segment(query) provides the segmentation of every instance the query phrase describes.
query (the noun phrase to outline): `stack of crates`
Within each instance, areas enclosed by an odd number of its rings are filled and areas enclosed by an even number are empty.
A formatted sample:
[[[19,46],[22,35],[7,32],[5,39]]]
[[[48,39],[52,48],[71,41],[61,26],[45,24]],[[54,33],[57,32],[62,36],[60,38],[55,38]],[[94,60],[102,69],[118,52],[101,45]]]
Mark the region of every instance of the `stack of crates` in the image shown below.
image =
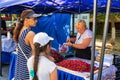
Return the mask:
[[[114,62],[113,62],[117,69],[118,69],[116,73],[116,79],[114,80],[120,80],[120,56],[118,55],[114,55]]]

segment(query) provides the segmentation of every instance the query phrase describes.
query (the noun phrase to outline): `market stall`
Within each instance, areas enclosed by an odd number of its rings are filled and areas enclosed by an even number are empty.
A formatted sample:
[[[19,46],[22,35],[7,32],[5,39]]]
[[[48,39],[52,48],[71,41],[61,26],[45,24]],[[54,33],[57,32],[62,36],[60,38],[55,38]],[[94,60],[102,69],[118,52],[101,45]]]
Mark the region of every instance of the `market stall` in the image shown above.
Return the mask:
[[[58,80],[90,80],[90,60],[82,59],[76,57],[64,58],[59,54],[53,50],[52,51],[52,52],[54,56],[54,57],[58,57],[56,58],[57,62],[56,65],[57,63],[58,73]],[[105,57],[104,64],[102,65],[104,65],[102,73],[102,75],[101,79],[104,80],[111,79],[109,80],[114,80],[115,78],[115,74],[117,70],[117,69],[113,64],[112,66],[113,62],[112,64],[113,59],[113,55],[106,54]],[[11,80],[14,76],[15,67],[17,55],[16,52],[13,52],[11,55],[10,67],[9,72],[9,76],[8,80]],[[94,70],[95,68],[94,75],[94,80],[97,80],[98,76],[98,70],[99,62],[95,61],[95,65]],[[76,68],[79,67],[79,69]]]
[[[11,0],[10,2],[6,3],[8,1],[3,1],[4,3],[3,2],[2,4],[2,0],[0,4],[3,6],[0,6],[1,10],[1,11],[5,12],[9,11],[7,12],[13,13],[11,12],[12,10],[14,14],[15,12],[13,11],[15,10],[17,14],[17,12],[21,12],[21,9],[31,8],[35,7],[33,8],[40,13],[44,12],[43,11],[43,9],[45,13],[55,11],[62,12],[60,11],[75,13],[79,13],[88,11],[89,12],[93,10],[93,5],[94,5],[93,3],[95,2],[88,0],[81,0],[83,1],[77,0],[68,0],[64,1],[64,0],[63,1],[59,0],[47,0],[43,1],[37,0],[38,1],[34,0],[28,0],[28,2],[30,1],[34,1],[29,3],[20,2],[20,3],[14,2],[17,0]],[[108,0],[102,1],[104,0],[98,0],[98,7],[100,12],[103,11],[101,12],[105,12],[106,9],[106,5]],[[119,7],[119,1],[117,0],[113,0],[112,6],[111,10],[114,11],[119,11],[120,9],[116,8]],[[106,44],[105,40],[107,39],[105,37],[107,36],[104,36],[104,37],[103,44]],[[7,7],[12,5],[16,5],[9,8],[5,9],[3,8]],[[106,23],[105,27],[107,28],[107,25],[108,21],[106,18]],[[103,46],[102,53],[103,55],[104,53],[104,49],[105,49]],[[16,4],[21,4],[21,3],[25,3],[21,5],[23,6],[18,5],[17,7]],[[41,10],[41,6],[42,2],[44,6],[43,6]],[[97,21],[96,20],[96,17],[95,17],[93,22]],[[103,61],[104,59],[104,54],[102,57]],[[96,25],[95,23],[93,29],[95,29],[95,25]],[[106,33],[107,33],[107,29],[105,29]],[[95,31],[93,30],[94,32],[92,32],[96,34]],[[67,2],[67,1],[71,1],[72,2]],[[97,11],[94,11],[95,14]],[[38,6],[36,5],[41,4]],[[94,47],[93,50],[94,52]],[[97,15],[93,15],[95,16]],[[74,2],[75,1],[77,2]],[[71,6],[72,5],[74,6]],[[104,34],[105,35],[107,34]],[[101,61],[102,63],[102,60]]]
[[[90,80],[90,64],[89,66],[90,60],[81,59],[74,57],[73,58],[69,58],[65,61],[59,62],[61,63],[58,67],[58,74],[59,80]],[[108,56],[109,58],[109,55],[106,55],[106,60],[105,62],[104,60],[103,72],[102,70],[102,75],[101,79],[104,80],[109,80],[107,79],[111,80],[115,80],[115,75],[117,74],[115,74],[117,70],[117,68],[113,65],[112,65],[111,61],[106,61],[110,59],[107,59]],[[94,80],[97,80],[98,78],[98,70],[99,62],[97,62],[95,61],[96,70],[95,67],[93,68],[95,69],[94,74]],[[76,66],[77,64],[80,65],[78,70],[80,71],[74,71],[77,70],[76,68],[79,66]],[[76,60],[83,61],[83,62],[79,63],[81,62],[76,61],[76,64],[75,61]],[[74,69],[76,70],[72,70],[68,69],[69,68]],[[70,60],[74,60],[74,61],[69,62]],[[72,67],[71,64],[74,64]],[[60,67],[63,66],[65,67]],[[112,58],[111,60],[113,60]],[[65,68],[66,66],[67,68]],[[74,79],[73,77],[74,75]]]
[[[62,67],[59,67],[58,65],[58,76],[59,80],[90,80],[90,75],[89,74],[91,73],[85,74],[87,73],[81,73],[69,70]],[[103,74],[101,78],[103,80],[108,80],[106,79],[111,80],[115,80],[115,76],[116,68],[114,65],[109,66],[111,67],[105,67],[103,70],[102,74]],[[94,76],[94,80],[97,80],[98,76],[98,72],[96,72]]]

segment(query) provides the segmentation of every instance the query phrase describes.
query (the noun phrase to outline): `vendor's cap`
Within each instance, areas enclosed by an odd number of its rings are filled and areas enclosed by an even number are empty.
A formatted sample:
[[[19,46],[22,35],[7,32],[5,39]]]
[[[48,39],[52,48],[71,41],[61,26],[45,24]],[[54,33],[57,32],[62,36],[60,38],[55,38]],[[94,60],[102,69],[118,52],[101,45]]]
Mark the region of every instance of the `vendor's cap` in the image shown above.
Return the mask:
[[[39,43],[40,45],[40,47],[45,46],[49,41],[54,40],[53,38],[49,36],[44,32],[39,32],[41,33],[38,33],[34,36],[33,41],[33,43]]]
[[[40,14],[36,14],[32,9],[27,9],[23,11],[22,10],[21,17],[22,19],[29,18],[36,18],[40,16]]]

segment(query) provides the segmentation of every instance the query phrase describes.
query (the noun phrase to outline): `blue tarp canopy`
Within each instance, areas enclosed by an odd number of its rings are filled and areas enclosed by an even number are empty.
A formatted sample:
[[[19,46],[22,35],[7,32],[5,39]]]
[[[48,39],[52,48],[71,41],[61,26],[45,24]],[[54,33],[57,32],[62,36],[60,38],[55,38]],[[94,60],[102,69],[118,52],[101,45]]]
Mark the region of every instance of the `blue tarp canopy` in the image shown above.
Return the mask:
[[[4,13],[20,13],[23,9],[30,8],[34,9],[36,12],[41,13],[59,12],[72,13],[79,13],[88,12],[92,12],[93,8],[94,0],[0,0],[0,10]],[[104,12],[106,11],[106,7],[107,3],[108,0],[98,0],[97,5],[97,11],[100,12]],[[120,12],[120,0],[110,0],[112,1],[111,4],[111,11],[114,12]]]
[[[0,0],[0,8],[5,7],[14,6],[12,5],[17,5],[28,2],[33,1],[35,0]]]
[[[45,32],[50,36],[54,38],[54,40],[52,42],[52,47],[57,50],[59,50],[60,46],[64,44],[69,37],[70,31],[70,22],[71,16],[72,15],[68,14],[54,13],[48,16],[43,16],[39,18],[38,19],[37,25],[31,29],[36,33],[41,32]]]

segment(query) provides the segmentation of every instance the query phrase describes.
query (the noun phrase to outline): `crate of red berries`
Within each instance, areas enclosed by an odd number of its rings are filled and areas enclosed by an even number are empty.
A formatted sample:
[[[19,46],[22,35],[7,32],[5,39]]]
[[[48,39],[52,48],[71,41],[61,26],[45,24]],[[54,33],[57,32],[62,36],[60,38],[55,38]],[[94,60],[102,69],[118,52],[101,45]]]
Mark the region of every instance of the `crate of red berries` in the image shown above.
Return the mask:
[[[81,72],[90,72],[90,64],[81,60],[77,60],[73,59],[74,60],[65,59],[61,61],[62,62],[57,63],[57,65],[71,70]],[[94,69],[95,70],[97,70],[99,68],[95,66]]]
[[[65,79],[66,80],[68,79],[66,79],[67,77],[65,76],[68,76],[70,74],[77,76],[75,77],[80,77],[84,78],[84,80],[88,79],[89,80],[90,78],[90,73],[91,63],[90,65],[91,61],[90,60],[82,59],[76,57],[72,57],[72,58],[63,59],[63,60],[55,64],[57,64],[58,71],[59,71],[63,72],[58,74],[66,77]],[[117,69],[114,65],[113,66],[110,62],[108,67],[108,65],[104,65],[106,64],[110,61],[105,61],[103,67],[102,76],[102,80],[115,80],[115,74],[117,70]],[[95,61],[94,70],[94,80],[97,80],[98,76],[99,68],[99,62]],[[109,59],[106,59],[106,56],[105,58],[105,60],[107,60]],[[109,55],[105,55],[107,56]]]

